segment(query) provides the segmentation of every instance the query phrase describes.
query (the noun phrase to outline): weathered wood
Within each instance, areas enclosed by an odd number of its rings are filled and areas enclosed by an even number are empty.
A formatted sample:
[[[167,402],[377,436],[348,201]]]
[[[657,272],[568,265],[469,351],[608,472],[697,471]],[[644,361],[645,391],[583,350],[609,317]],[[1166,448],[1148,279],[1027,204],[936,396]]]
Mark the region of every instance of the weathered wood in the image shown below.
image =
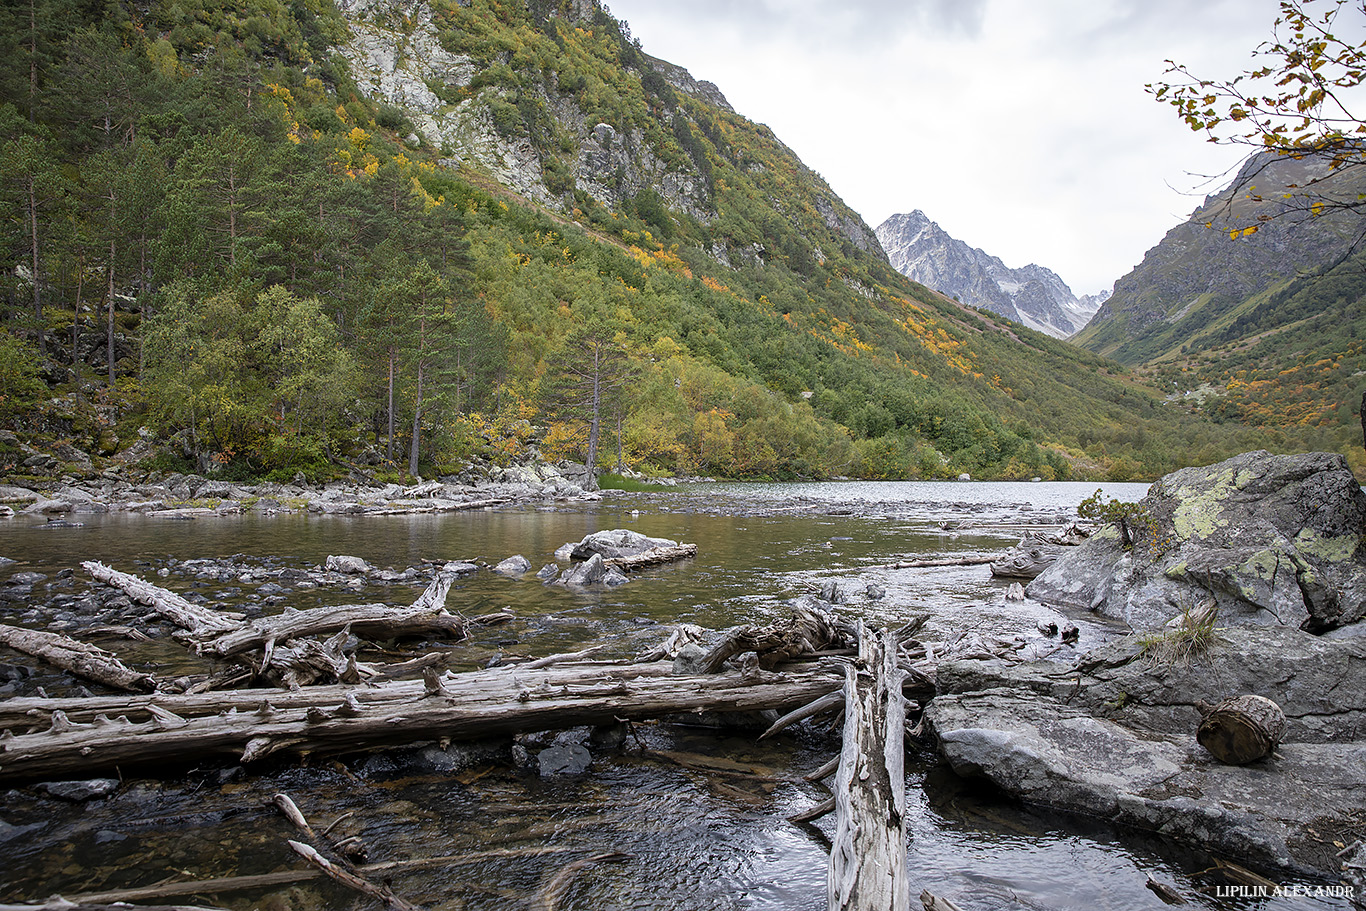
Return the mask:
[[[1204,712],[1196,734],[1196,740],[1219,761],[1228,764],[1246,764],[1267,756],[1278,745],[1286,730],[1286,720],[1282,709],[1272,700],[1256,695],[1243,695],[1225,700]]]
[[[830,797],[814,805],[806,810],[787,817],[790,822],[797,823],[806,823],[822,817],[836,810],[836,801],[834,797]]]
[[[859,623],[859,662],[847,665],[845,684],[846,715],[840,762],[834,786],[837,820],[831,851],[828,878],[828,907],[833,911],[909,911],[910,897],[906,866],[904,755],[905,708],[895,639],[885,630],[869,635]]]
[[[923,911],[962,911],[960,906],[948,899],[933,893],[928,890],[923,890],[919,897],[922,905]]]
[[[367,604],[324,607],[302,611],[290,611],[252,621],[249,625],[217,636],[201,646],[200,653],[216,657],[232,657],[254,649],[265,649],[268,643],[338,632],[348,628],[358,636],[380,640],[420,635],[440,635],[458,639],[465,638],[468,624],[464,617],[447,613],[444,609],[418,608],[397,608],[383,604]]]
[[[161,588],[132,575],[121,572],[96,561],[85,561],[81,565],[95,579],[120,589],[137,603],[148,605],[180,627],[197,635],[205,636],[236,629],[242,625],[241,620],[193,604],[174,592]]]
[[[905,561],[900,561],[890,566],[890,569],[929,568],[984,565],[992,563],[1001,558],[1000,554],[985,555],[981,554],[968,554],[957,557],[945,558],[928,558]]]
[[[404,609],[381,604],[330,606],[302,611],[292,610],[256,620],[200,642],[198,648],[201,654],[227,658],[255,649],[267,649],[271,643],[297,638],[334,633],[348,628],[355,634],[371,638],[388,639],[402,636],[438,634],[458,639],[466,636],[467,622],[463,617],[444,611],[447,594],[456,576],[452,573],[439,573],[414,603]]]
[[[136,722],[98,712],[90,722],[73,721],[76,716],[89,717],[89,708],[68,717],[48,706],[48,730],[0,734],[0,779],[92,774],[100,770],[168,760],[191,762],[210,755],[237,755],[245,763],[280,751],[337,753],[394,746],[419,740],[479,738],[546,729],[706,712],[789,710],[830,691],[831,669],[820,664],[786,671],[674,676],[667,661],[650,665],[559,665],[537,669],[500,668],[444,676],[436,693],[422,681],[402,681],[371,687],[318,687],[292,693],[228,692],[128,700],[122,708],[126,714],[135,704],[152,719]],[[35,719],[22,714],[24,731]]]
[[[1148,874],[1145,885],[1151,891],[1161,900],[1168,905],[1183,905],[1189,902],[1173,887],[1157,880],[1150,874]]]
[[[844,695],[842,691],[836,690],[775,720],[772,725],[759,736],[758,740],[763,740],[804,719],[843,705]]]
[[[1032,580],[1055,562],[1061,552],[1061,547],[1036,542],[1018,547],[990,564],[990,571],[993,576],[1000,578]]]
[[[680,544],[675,546],[655,547],[637,554],[623,557],[609,558],[603,561],[606,565],[614,567],[624,573],[680,561],[696,556],[698,549],[697,544]]]
[[[724,639],[710,650],[702,662],[702,673],[717,673],[730,657],[748,652],[756,653],[761,667],[769,668],[779,663],[834,647],[844,647],[847,643],[847,626],[825,610],[810,603],[798,603],[793,609],[793,615],[789,620],[764,627],[746,626],[730,630]]]
[[[840,760],[840,756],[837,754],[828,761],[818,768],[802,776],[804,780],[812,782],[821,781],[837,772]]]
[[[421,911],[420,906],[411,903],[395,895],[388,886],[374,884],[365,878],[340,867],[325,858],[313,847],[294,840],[288,840],[290,848],[333,880],[360,893],[383,901],[387,907],[399,911]]]
[[[130,669],[114,655],[98,647],[60,634],[5,625],[0,625],[0,644],[40,659],[80,677],[115,689],[137,692],[149,692],[156,689],[157,683],[155,676]]]

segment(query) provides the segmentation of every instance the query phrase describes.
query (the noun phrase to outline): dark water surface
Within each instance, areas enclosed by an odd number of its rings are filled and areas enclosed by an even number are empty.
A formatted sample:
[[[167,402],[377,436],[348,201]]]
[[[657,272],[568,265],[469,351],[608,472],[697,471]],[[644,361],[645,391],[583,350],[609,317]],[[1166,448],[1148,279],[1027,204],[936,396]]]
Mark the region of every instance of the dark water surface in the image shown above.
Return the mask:
[[[230,762],[172,769],[165,780],[130,775],[116,795],[84,804],[67,804],[30,787],[8,790],[0,813],[0,900],[23,901],[184,879],[259,874],[304,868],[284,843],[297,835],[266,801],[285,791],[320,828],[349,813],[333,832],[363,836],[372,862],[443,857],[434,867],[392,873],[395,892],[428,908],[683,911],[690,909],[824,909],[829,818],[804,827],[786,820],[829,794],[800,778],[838,751],[838,735],[817,726],[756,744],[753,733],[718,733],[667,725],[638,725],[622,750],[598,750],[586,776],[548,781],[491,760],[453,775],[424,770],[400,755],[235,770]],[[847,597],[843,610],[882,626],[929,614],[928,639],[967,632],[1032,634],[1044,618],[1079,624],[1084,648],[1121,632],[1085,617],[1067,617],[1035,603],[1011,604],[985,566],[896,570],[898,560],[1004,550],[1030,529],[1065,524],[1097,484],[829,483],[798,485],[697,485],[659,494],[611,494],[595,505],[403,517],[244,516],[186,522],[138,516],[83,517],[81,528],[50,528],[22,519],[0,523],[0,554],[21,562],[8,570],[45,572],[29,603],[0,602],[0,622],[44,626],[43,600],[58,590],[79,596],[92,587],[84,572],[59,580],[58,572],[93,558],[210,602],[276,608],[259,593],[262,577],[204,581],[181,565],[188,560],[246,555],[268,567],[318,565],[330,554],[351,554],[395,571],[455,559],[494,562],[520,552],[538,569],[560,545],[596,530],[623,527],[700,545],[693,561],[641,574],[616,590],[586,593],[483,573],[453,588],[447,606],[470,616],[507,609],[520,618],[461,643],[431,645],[449,651],[451,668],[481,666],[496,654],[544,655],[607,642],[612,656],[631,656],[657,643],[680,621],[715,629],[786,616],[783,601],[835,580]],[[1344,908],[1346,902],[1312,898],[1218,898],[1209,857],[1150,835],[1024,810],[948,773],[927,749],[907,755],[910,883],[947,896],[966,909],[1165,909],[1144,883],[1149,875],[1177,887],[1197,908]],[[237,909],[378,908],[325,881],[315,880],[242,893],[174,899]],[[291,590],[283,602],[296,607],[374,601],[406,604],[421,591],[421,584]],[[1137,500],[1145,485],[1103,485],[1108,496]],[[630,855],[619,861],[569,866],[609,850]],[[27,659],[0,650],[0,664],[28,668]],[[161,645],[141,657],[163,662],[174,646]],[[134,645],[104,643],[137,660]],[[887,592],[874,601],[864,593],[871,582]]]

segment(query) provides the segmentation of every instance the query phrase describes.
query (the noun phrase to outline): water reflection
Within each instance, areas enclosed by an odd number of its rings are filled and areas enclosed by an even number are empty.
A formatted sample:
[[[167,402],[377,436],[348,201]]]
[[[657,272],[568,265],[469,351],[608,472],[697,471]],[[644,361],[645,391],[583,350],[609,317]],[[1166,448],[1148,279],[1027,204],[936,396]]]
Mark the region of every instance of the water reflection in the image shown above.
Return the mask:
[[[314,761],[244,772],[228,763],[177,771],[168,782],[130,778],[113,797],[83,805],[64,804],[28,788],[7,791],[0,815],[0,893],[14,900],[145,885],[159,881],[297,871],[303,866],[283,844],[295,832],[265,803],[284,790],[316,824],[365,839],[371,863],[441,858],[435,866],[400,866],[385,874],[398,894],[427,907],[461,909],[545,908],[572,909],[811,911],[824,908],[829,819],[801,828],[785,820],[825,798],[824,788],[801,779],[839,748],[834,733],[808,729],[765,742],[665,725],[638,725],[622,751],[597,751],[587,776],[550,782],[495,760],[439,775],[399,758]],[[1003,550],[1029,528],[1065,522],[1096,484],[705,485],[662,494],[612,496],[590,509],[520,509],[440,516],[342,518],[249,516],[177,523],[142,517],[86,517],[83,528],[49,529],[21,519],[0,524],[0,554],[51,577],[34,588],[39,600],[64,583],[74,595],[90,586],[82,573],[60,584],[55,573],[89,558],[143,574],[167,571],[157,581],[181,592],[262,606],[258,582],[198,580],[182,561],[245,554],[285,566],[320,564],[330,554],[352,554],[394,570],[457,559],[493,562],[520,552],[538,569],[564,543],[614,526],[700,544],[695,560],[647,572],[612,592],[580,592],[482,573],[454,588],[449,605],[469,615],[509,609],[521,619],[447,647],[453,666],[479,666],[498,653],[548,654],[606,640],[615,655],[630,655],[656,643],[678,621],[719,628],[781,616],[784,600],[834,580],[848,597],[844,610],[883,625],[930,613],[932,631],[1027,632],[1051,612],[1037,604],[1008,604],[984,566],[893,570],[906,557]],[[1220,900],[1206,894],[1208,858],[1157,838],[1026,810],[945,772],[931,752],[913,751],[907,760],[910,880],[971,908],[1165,908],[1144,885],[1149,874],[1176,886],[1199,908],[1343,908],[1344,902]],[[359,908],[353,895],[324,880],[305,879],[249,892],[199,896],[197,902],[241,909]],[[410,600],[421,589],[413,585],[288,591],[286,604]],[[1107,495],[1136,500],[1143,485],[1106,485]],[[629,860],[570,866],[609,850],[627,853]],[[1112,628],[1084,624],[1083,645],[1114,634]],[[31,605],[5,603],[0,618],[9,623]],[[698,758],[726,759],[733,767],[711,767]],[[870,598],[870,582],[886,592]]]

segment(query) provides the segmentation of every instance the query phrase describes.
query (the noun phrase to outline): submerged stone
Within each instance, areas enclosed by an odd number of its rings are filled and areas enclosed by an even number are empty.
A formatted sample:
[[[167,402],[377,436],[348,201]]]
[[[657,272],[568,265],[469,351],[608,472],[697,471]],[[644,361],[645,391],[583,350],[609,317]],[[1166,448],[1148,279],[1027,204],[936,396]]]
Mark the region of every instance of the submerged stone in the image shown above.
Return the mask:
[[[39,789],[54,797],[74,802],[80,802],[109,796],[118,789],[120,782],[116,779],[99,778],[81,781],[46,782],[38,785]]]

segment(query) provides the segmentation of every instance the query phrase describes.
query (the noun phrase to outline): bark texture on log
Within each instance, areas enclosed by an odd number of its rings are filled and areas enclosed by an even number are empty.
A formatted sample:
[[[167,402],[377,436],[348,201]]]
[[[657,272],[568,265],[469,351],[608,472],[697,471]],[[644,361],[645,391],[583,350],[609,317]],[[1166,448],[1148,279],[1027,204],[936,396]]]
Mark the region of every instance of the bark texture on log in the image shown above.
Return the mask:
[[[133,692],[150,692],[156,688],[156,677],[130,669],[112,654],[96,646],[81,642],[59,634],[4,625],[0,625],[0,644],[40,659],[80,677],[117,689]]]
[[[698,548],[697,544],[680,544],[670,547],[656,547],[631,556],[604,559],[604,563],[623,572],[630,572],[650,567],[668,564],[692,557],[697,554]]]
[[[1060,554],[1060,547],[1035,544],[1030,546],[1017,548],[998,560],[991,563],[990,570],[992,575],[1001,578],[1024,579],[1032,580],[1055,562]]]
[[[88,775],[100,770],[175,759],[186,763],[208,755],[238,755],[244,763],[281,751],[337,753],[380,748],[445,737],[463,739],[681,714],[797,708],[830,691],[832,670],[818,665],[782,672],[729,673],[699,676],[672,676],[667,662],[653,665],[559,665],[538,669],[503,668],[372,687],[319,687],[292,693],[214,693],[129,700],[152,717],[145,722],[109,717],[108,700],[94,700],[107,708],[88,721],[75,721],[59,710],[50,712],[48,730],[0,733],[0,779]],[[190,715],[188,706],[202,713],[216,696],[219,714]]]
[[[1267,756],[1278,745],[1286,730],[1286,720],[1282,709],[1272,700],[1256,695],[1244,695],[1227,699],[1205,712],[1196,734],[1196,740],[1219,761],[1229,764],[1246,764]]]
[[[910,895],[906,865],[904,757],[905,710],[896,641],[885,629],[871,635],[859,623],[859,662],[847,666],[845,685],[846,714],[841,755],[834,787],[837,823],[831,850],[828,877],[828,907],[833,911],[909,911]]]
[[[702,663],[703,673],[717,673],[730,657],[748,652],[756,652],[761,667],[770,668],[784,661],[845,645],[848,627],[819,605],[824,603],[812,600],[805,603],[799,602],[793,609],[793,617],[787,621],[763,627],[747,626],[731,630],[724,639],[709,651]]]
[[[177,594],[149,583],[135,576],[115,570],[96,561],[85,561],[81,565],[95,579],[120,589],[137,603],[148,605],[180,627],[197,635],[207,636],[232,630],[242,626],[241,621],[191,603]]]
[[[399,637],[437,634],[457,639],[465,638],[468,623],[463,617],[447,613],[443,608],[398,608],[383,604],[367,604],[324,607],[302,611],[290,611],[253,621],[247,626],[221,634],[204,643],[199,650],[202,654],[225,658],[255,649],[264,649],[270,643],[310,636],[335,633],[348,628],[357,635],[373,639],[390,639]]]
[[[329,606],[301,611],[288,609],[280,614],[262,618],[215,635],[196,635],[198,652],[225,659],[255,649],[269,650],[273,643],[301,637],[335,633],[348,628],[358,635],[382,639],[408,635],[423,635],[435,633],[459,639],[466,635],[467,620],[445,612],[446,597],[456,577],[455,573],[440,573],[410,607],[398,608],[383,604]]]

